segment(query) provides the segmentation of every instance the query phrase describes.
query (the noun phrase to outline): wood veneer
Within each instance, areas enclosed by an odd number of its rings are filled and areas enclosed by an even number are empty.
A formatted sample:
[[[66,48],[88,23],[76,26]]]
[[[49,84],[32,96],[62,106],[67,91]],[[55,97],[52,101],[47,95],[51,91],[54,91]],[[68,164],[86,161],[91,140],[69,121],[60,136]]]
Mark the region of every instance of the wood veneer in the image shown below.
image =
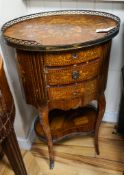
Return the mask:
[[[91,79],[97,76],[98,76],[99,73],[101,69],[102,63],[103,62],[99,59],[96,59],[96,60],[89,62],[88,61],[85,63],[80,65],[74,66],[72,65],[71,67],[69,66],[58,68],[52,68],[52,70],[50,66],[50,68],[46,68],[45,73],[46,71],[46,80],[49,85],[58,85],[69,84],[77,82],[80,82],[86,80]],[[89,70],[90,68],[90,72]]]
[[[21,39],[22,40],[31,40],[41,44],[44,46],[49,45],[55,46],[56,45],[65,45],[65,43],[69,45],[75,44],[78,43],[86,42],[90,40],[98,39],[104,37],[105,33],[99,33],[93,32],[97,29],[99,29],[111,27],[116,27],[117,23],[113,20],[109,18],[105,18],[104,16],[88,15],[84,15],[76,14],[78,15],[73,14],[67,15],[69,14],[65,15],[44,16],[39,18],[35,18],[31,20],[30,19],[13,25],[7,29],[4,33],[4,36]]]
[[[60,52],[44,53],[44,62],[46,66],[64,66],[73,65],[81,63],[90,61],[101,57],[102,49],[103,48],[99,46],[95,46],[91,48],[87,48],[69,51]]]
[[[86,120],[88,120],[89,131],[94,131],[96,153],[99,154],[98,135],[99,128],[105,109],[105,98],[104,93],[106,86],[111,45],[112,38],[119,32],[119,18],[111,14],[102,12],[90,11],[59,11],[57,12],[48,12],[26,16],[16,19],[5,24],[2,29],[5,40],[11,46],[16,48],[16,57],[18,61],[18,65],[20,77],[21,77],[27,103],[35,106],[39,112],[39,118],[35,123],[35,130],[39,136],[47,140],[50,159],[50,168],[53,168],[54,164],[54,160],[53,141],[58,140],[70,134],[70,121],[64,117],[58,117],[59,119],[53,120],[57,117],[53,116],[51,120],[49,117],[49,112],[55,109],[64,110],[66,114],[68,110],[76,110],[79,112],[82,122],[84,118],[80,113],[78,107],[86,111]],[[97,105],[96,112],[91,111],[93,115],[89,116],[90,108],[86,107],[93,100],[97,100]],[[55,126],[58,127],[60,122],[63,118],[64,119],[63,125],[67,128],[66,133],[62,133],[62,128],[60,134],[58,135]],[[71,133],[83,131],[88,132],[82,123],[81,130],[75,124],[71,132]],[[97,33],[95,29],[102,29],[105,28],[110,28],[109,32],[103,32]],[[49,121],[53,121],[54,125]],[[54,127],[53,132],[52,130],[52,126]],[[90,117],[95,116],[97,117]]]
[[[49,119],[51,131],[52,139],[54,143],[62,139],[66,139],[76,134],[79,135],[84,135],[88,133],[93,133],[97,117],[97,113],[96,109],[91,106],[87,106],[83,108],[72,109],[67,111],[65,111],[57,109],[50,111],[49,115]],[[47,142],[43,129],[40,124],[39,119],[38,117],[35,124],[36,125],[35,130],[38,135],[43,141]]]

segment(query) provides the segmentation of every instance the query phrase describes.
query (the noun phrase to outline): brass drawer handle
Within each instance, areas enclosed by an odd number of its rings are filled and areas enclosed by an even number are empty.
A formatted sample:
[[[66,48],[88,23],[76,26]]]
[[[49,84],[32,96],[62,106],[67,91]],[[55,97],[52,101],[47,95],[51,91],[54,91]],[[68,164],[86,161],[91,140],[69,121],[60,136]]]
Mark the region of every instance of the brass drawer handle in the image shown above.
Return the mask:
[[[72,53],[72,57],[73,59],[77,59],[77,53]]]
[[[79,73],[78,71],[73,71],[72,74],[72,79],[74,79],[74,80],[78,79],[80,74]]]

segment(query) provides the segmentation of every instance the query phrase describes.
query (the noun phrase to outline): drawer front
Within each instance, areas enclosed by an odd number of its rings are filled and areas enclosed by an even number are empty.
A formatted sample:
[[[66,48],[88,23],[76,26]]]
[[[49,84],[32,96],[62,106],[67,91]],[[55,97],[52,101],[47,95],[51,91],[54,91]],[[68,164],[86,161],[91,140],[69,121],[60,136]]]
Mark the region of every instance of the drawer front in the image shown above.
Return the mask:
[[[81,97],[86,97],[91,95],[97,91],[98,87],[97,85],[98,79],[96,78],[97,79],[87,81],[85,82],[72,85],[68,85],[61,87],[49,87],[47,88],[48,96],[49,100],[58,100],[62,99],[61,100],[73,98],[79,97],[83,96]]]
[[[88,62],[79,66],[67,66],[63,68],[52,68],[50,69],[46,68],[46,72],[48,73],[46,75],[47,79],[47,84],[50,85],[60,85],[73,83],[78,82],[85,80],[87,80],[97,76],[99,73],[100,68],[102,63],[102,59],[96,59],[96,60]]]
[[[60,66],[71,65],[80,63],[88,61],[101,57],[102,51],[102,46],[94,46],[96,47],[82,49],[77,51],[63,52],[48,53],[44,55],[44,62],[46,66]]]

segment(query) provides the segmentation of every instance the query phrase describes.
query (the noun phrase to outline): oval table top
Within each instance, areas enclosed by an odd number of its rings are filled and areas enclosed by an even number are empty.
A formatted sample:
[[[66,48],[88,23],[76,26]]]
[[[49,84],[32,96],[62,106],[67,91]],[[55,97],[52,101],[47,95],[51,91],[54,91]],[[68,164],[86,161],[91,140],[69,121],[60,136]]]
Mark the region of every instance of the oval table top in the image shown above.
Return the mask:
[[[120,21],[118,17],[108,13],[93,11],[73,11],[67,11],[45,12],[26,16],[18,18],[9,22],[4,25],[2,29],[4,37],[8,44],[14,47],[20,48],[26,50],[38,50],[42,51],[46,50],[50,51],[65,50],[90,46],[99,43],[109,40],[117,34],[119,30],[119,25]],[[98,32],[97,30],[102,30]]]

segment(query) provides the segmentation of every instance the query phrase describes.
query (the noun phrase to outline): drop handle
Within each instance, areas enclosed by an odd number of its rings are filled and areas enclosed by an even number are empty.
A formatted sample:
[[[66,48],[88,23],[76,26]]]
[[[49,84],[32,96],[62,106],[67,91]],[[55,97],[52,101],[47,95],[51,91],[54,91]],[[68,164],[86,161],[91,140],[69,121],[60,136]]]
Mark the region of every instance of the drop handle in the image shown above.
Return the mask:
[[[78,79],[80,75],[78,71],[73,71],[72,74],[72,79],[74,80]]]

